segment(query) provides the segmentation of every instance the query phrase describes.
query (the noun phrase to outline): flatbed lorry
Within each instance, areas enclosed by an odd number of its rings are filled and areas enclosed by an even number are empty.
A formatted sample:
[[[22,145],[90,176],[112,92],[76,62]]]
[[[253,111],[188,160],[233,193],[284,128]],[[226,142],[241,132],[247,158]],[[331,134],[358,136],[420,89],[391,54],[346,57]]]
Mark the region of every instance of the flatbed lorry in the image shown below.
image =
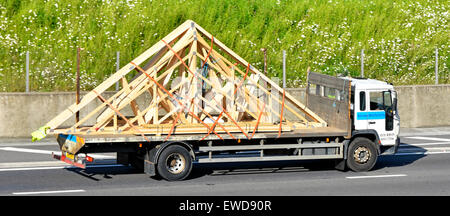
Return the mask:
[[[83,140],[84,144],[73,161],[82,160],[77,164],[83,164],[82,154],[105,152],[117,152],[117,163],[137,167],[152,176],[158,174],[166,180],[183,180],[190,174],[194,162],[203,163],[296,160],[312,160],[331,159],[335,161],[336,168],[342,170],[348,168],[357,172],[370,170],[375,164],[379,155],[396,153],[400,142],[399,135],[399,115],[397,109],[397,95],[392,85],[385,82],[369,79],[341,77],[336,77],[310,72],[308,76],[308,84],[306,90],[306,103],[308,107],[328,122],[327,127],[307,128],[295,129],[291,132],[284,133],[279,138],[277,133],[258,133],[252,139],[248,139],[243,135],[234,135],[239,141],[224,136],[224,140],[213,137],[200,141],[204,134],[191,135],[173,135],[171,141],[164,141],[165,136],[151,136],[149,142],[140,136],[130,135],[88,135],[80,136]],[[58,141],[61,147],[70,139],[70,135],[58,134]],[[246,156],[246,152],[252,153]]]
[[[305,104],[279,86],[193,21],[188,20],[172,32],[108,78],[78,102],[70,106],[32,134],[32,140],[38,140],[48,135],[56,135],[62,154],[54,154],[55,158],[82,168],[94,160],[88,153],[117,152],[117,163],[137,167],[152,176],[158,174],[166,180],[183,180],[190,174],[194,162],[202,163],[297,160],[334,160],[338,169],[350,169],[354,171],[368,171],[374,166],[379,155],[396,153],[399,143],[399,115],[397,109],[397,96],[392,84],[371,79],[336,77],[308,71]],[[101,94],[118,82],[122,82],[122,88],[107,99]],[[81,110],[85,116],[69,127],[62,124]],[[123,111],[128,107],[132,111],[127,114]],[[146,102],[139,104],[140,99]]]

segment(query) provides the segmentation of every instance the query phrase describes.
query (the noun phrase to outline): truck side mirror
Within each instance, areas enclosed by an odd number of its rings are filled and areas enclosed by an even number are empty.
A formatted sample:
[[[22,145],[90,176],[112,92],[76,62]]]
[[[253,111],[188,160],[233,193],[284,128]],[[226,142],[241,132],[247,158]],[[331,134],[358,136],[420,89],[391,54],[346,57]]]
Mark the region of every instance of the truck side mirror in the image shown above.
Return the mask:
[[[396,96],[393,100],[393,108],[396,113],[397,111],[397,98]]]

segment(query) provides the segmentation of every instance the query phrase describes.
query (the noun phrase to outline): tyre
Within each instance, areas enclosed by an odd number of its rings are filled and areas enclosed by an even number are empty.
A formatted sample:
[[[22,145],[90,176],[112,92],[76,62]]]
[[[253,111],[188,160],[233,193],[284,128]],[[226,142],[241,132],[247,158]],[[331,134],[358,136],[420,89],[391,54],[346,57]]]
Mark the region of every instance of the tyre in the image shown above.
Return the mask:
[[[370,140],[366,138],[362,137],[357,137],[350,143],[348,151],[347,160],[347,166],[352,170],[356,172],[362,172],[371,170],[376,163],[378,157],[376,148],[374,143]]]
[[[192,159],[190,154],[188,150],[182,146],[176,145],[171,145],[166,148],[160,153],[157,164],[157,170],[159,175],[163,178],[169,181],[176,181],[185,179],[190,174],[192,167]]]

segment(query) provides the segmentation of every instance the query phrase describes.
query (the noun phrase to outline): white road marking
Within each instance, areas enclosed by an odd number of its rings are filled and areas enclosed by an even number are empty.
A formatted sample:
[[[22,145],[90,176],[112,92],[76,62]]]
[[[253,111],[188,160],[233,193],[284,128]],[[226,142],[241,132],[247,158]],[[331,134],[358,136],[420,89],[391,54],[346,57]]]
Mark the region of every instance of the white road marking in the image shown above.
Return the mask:
[[[53,166],[65,166],[69,165],[65,163],[65,162],[53,160],[54,161],[43,161],[25,162],[10,162],[0,163],[0,169],[3,168],[14,168],[33,167],[43,167],[48,166],[46,167]]]
[[[437,141],[450,142],[450,139],[441,138],[429,137],[414,136],[412,137],[406,137],[404,138],[413,139],[428,140]]]
[[[395,154],[396,156],[411,155],[424,155],[439,154],[450,154],[450,152],[426,152],[422,151],[424,152],[400,152]]]
[[[403,177],[408,175],[404,174],[394,174],[392,175],[381,175],[365,176],[355,176],[345,177],[348,179],[356,179],[373,178],[380,178],[397,177]]]
[[[44,150],[30,149],[24,148],[8,147],[1,147],[0,150],[9,151],[21,152],[30,153],[47,154],[51,155],[54,151]]]
[[[0,172],[11,171],[22,171],[39,170],[43,170],[60,169],[69,168],[71,167],[60,166],[57,166],[53,167],[33,167],[17,168],[4,168],[0,169]]]
[[[53,151],[45,150],[29,149],[25,148],[7,147],[1,147],[0,150],[9,151],[21,152],[30,153],[46,154],[51,155],[53,152],[55,155],[59,155],[62,153]],[[90,156],[94,158],[95,159],[111,159],[116,157],[114,156],[102,155],[98,154],[87,154]]]
[[[406,151],[415,151],[420,152],[429,151],[435,151],[448,152],[450,151],[450,147],[430,147],[426,148],[414,147],[403,147],[398,150],[401,151],[399,150]],[[423,149],[423,151],[416,151],[419,149],[417,148]]]
[[[78,190],[67,190],[51,191],[44,191],[28,192],[14,192],[11,194],[18,195],[27,195],[40,194],[44,194],[61,193],[72,193],[87,192],[84,190],[80,189]]]
[[[422,155],[441,154],[450,154],[450,147],[432,147],[424,148],[412,146],[410,147],[400,147],[395,155]]]
[[[422,146],[437,145],[449,145],[450,143],[450,142],[437,142],[433,143],[415,143],[411,144],[403,143],[405,144],[400,144],[400,147],[404,147],[417,146]]]
[[[428,140],[439,141],[441,142],[419,143],[410,143],[412,144],[406,143],[400,144],[398,151],[395,155],[421,155],[442,154],[450,154],[450,147],[441,147],[440,146],[445,145],[450,145],[450,139],[449,139],[430,137],[413,136],[411,137],[406,137],[404,138],[423,140]],[[440,147],[426,147],[427,146],[438,146]]]
[[[30,167],[12,168],[2,168],[1,167],[0,172],[15,171],[23,171],[38,170],[42,170],[61,169],[78,169],[78,167],[72,166],[50,166],[46,167]],[[121,164],[104,164],[102,165],[87,165],[86,168],[97,168],[112,167],[116,167],[125,166]]]
[[[54,142],[56,143],[49,142],[39,143],[19,142],[12,142],[10,143],[0,143],[0,147],[4,147],[17,146],[21,147],[26,146],[34,146],[32,147],[41,146],[58,146],[58,143]]]

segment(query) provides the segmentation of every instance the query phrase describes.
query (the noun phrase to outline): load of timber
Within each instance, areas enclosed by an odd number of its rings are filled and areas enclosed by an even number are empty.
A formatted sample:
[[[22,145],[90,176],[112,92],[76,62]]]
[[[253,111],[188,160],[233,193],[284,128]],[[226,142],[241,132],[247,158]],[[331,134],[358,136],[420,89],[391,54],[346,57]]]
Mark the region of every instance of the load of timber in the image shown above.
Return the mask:
[[[250,140],[255,133],[272,132],[282,136],[283,132],[291,131],[295,128],[325,127],[327,123],[273,81],[235,53],[193,21],[188,20],[172,32],[111,76],[93,90],[86,94],[78,104],[74,103],[47,123],[40,132],[44,134],[66,134],[77,135],[132,134],[140,136],[166,136],[167,141],[173,136],[184,134],[205,134],[204,139],[222,139],[226,137],[234,138],[233,134],[243,134]],[[78,111],[84,112],[84,117],[70,127],[59,127]],[[104,92],[117,82],[121,82],[121,89],[108,99]],[[99,99],[101,104],[88,112],[82,109]],[[132,114],[125,116],[123,111],[125,108],[131,110]],[[138,103],[138,98],[144,98],[144,105]],[[289,112],[292,119],[285,118]],[[90,126],[86,122],[96,122]]]

